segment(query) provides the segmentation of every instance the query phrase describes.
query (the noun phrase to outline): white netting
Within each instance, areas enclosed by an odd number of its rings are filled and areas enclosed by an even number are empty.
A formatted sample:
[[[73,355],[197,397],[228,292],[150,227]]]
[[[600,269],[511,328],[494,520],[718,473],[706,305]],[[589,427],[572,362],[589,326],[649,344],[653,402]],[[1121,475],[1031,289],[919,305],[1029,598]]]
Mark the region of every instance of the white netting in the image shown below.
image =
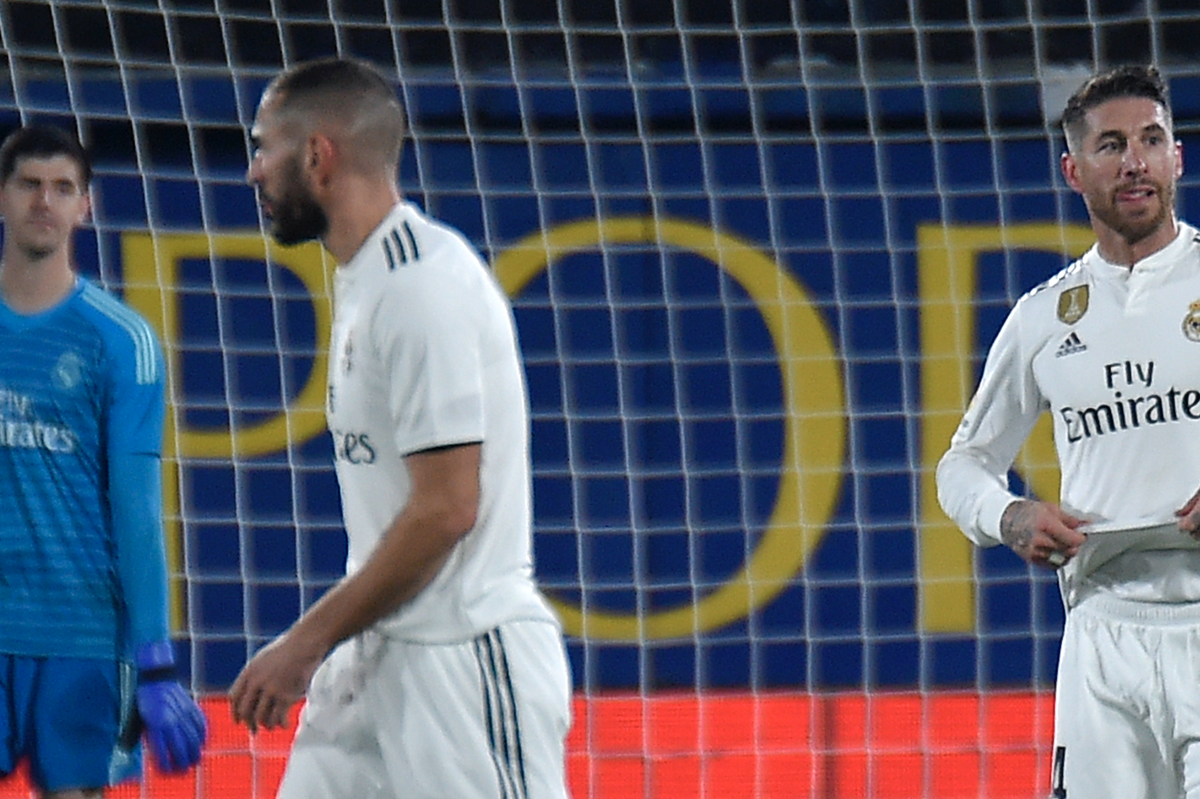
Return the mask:
[[[215,752],[196,784],[147,788],[147,795],[270,795],[287,737],[251,742],[225,725],[221,695],[249,653],[279,631],[340,574],[344,554],[330,454],[321,421],[327,266],[316,248],[267,252],[246,171],[248,126],[262,85],[286,63],[337,52],[370,58],[397,78],[413,124],[401,171],[405,194],[463,231],[484,251],[514,299],[532,395],[538,573],[565,616],[578,696],[569,767],[576,797],[1030,796],[1048,785],[1049,694],[1061,619],[1056,587],[1000,550],[975,555],[932,503],[931,469],[971,392],[982,352],[1011,302],[1088,242],[1082,206],[1056,175],[1059,146],[1050,118],[1094,65],[1154,60],[1172,80],[1179,132],[1189,143],[1200,115],[1200,14],[1189,0],[1003,0],[886,2],[650,0],[410,0],[402,3],[296,0],[10,1],[0,6],[0,126],[47,120],[77,129],[96,154],[97,219],[78,247],[81,268],[128,298],[162,330],[173,365],[168,484],[179,635],[189,644],[192,684],[210,698]],[[1054,491],[1049,453],[1039,438],[1017,476],[1039,494]],[[1183,217],[1200,202],[1186,176],[1179,200]]]

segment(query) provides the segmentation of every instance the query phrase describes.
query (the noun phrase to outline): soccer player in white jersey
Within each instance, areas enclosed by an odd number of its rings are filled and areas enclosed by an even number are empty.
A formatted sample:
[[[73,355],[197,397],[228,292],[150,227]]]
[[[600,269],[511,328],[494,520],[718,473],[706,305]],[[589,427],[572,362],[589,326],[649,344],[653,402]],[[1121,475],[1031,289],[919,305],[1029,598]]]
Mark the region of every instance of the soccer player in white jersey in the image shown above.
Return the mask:
[[[971,540],[983,547],[1004,543],[1029,563],[1057,569],[1067,614],[1058,665],[1052,795],[1077,799],[1200,799],[1200,445],[1200,231],[1177,219],[1174,204],[1183,163],[1164,80],[1153,67],[1125,67],[1093,76],[1069,100],[1061,120],[1067,146],[1061,172],[1086,205],[1097,243],[1080,259],[1018,300],[989,351],[979,387],[936,471],[940,504]],[[1050,412],[1061,474],[1060,498],[1019,498],[1009,491],[1006,473],[1041,412]]]
[[[347,575],[247,664],[229,692],[235,718],[254,728],[283,726],[290,706],[307,691],[307,700],[278,795],[284,799],[355,798],[560,799],[566,795],[564,749],[570,718],[570,678],[560,624],[534,585],[531,564],[531,497],[527,400],[511,308],[490,271],[460,233],[428,217],[399,196],[398,163],[406,122],[393,85],[371,65],[353,59],[325,59],[298,65],[277,76],[264,91],[251,132],[255,150],[248,172],[276,239],[285,245],[319,237],[336,262],[327,408],[349,545]]]
[[[23,761],[41,797],[91,799],[139,773],[141,732],[162,769],[183,772],[198,761],[206,731],[203,713],[173,676],[174,657],[167,621],[167,575],[162,526],[161,449],[165,400],[164,362],[156,336],[139,314],[76,273],[71,240],[90,212],[90,162],[75,137],[53,126],[28,126],[12,132],[0,147],[0,212],[5,224],[0,276],[0,582],[0,774],[7,776]]]

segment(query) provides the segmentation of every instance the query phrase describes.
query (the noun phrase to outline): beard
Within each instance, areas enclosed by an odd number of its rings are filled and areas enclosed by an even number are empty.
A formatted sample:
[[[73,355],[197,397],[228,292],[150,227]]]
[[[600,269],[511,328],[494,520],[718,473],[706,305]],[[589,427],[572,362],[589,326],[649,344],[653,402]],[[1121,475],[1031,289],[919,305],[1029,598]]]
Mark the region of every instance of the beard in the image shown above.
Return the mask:
[[[288,246],[322,238],[328,230],[329,222],[327,215],[304,185],[298,164],[292,163],[285,178],[280,196],[271,201],[272,217],[271,233],[278,243]]]
[[[1120,213],[1115,190],[1111,195],[1096,199],[1101,201],[1092,203],[1092,210],[1096,217],[1108,227],[1120,235],[1128,244],[1136,244],[1160,229],[1170,217],[1174,205],[1175,195],[1175,185],[1152,183],[1158,203],[1158,208],[1155,213],[1138,216],[1131,216]]]

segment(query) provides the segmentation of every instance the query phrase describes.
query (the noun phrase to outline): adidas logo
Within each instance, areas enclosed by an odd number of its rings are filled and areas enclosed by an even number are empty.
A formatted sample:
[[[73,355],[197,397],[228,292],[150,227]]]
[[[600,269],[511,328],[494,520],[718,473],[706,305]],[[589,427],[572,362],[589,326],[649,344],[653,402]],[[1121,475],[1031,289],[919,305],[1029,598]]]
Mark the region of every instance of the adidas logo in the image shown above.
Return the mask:
[[[1083,343],[1077,333],[1072,331],[1056,350],[1055,357],[1063,357],[1085,351],[1087,349],[1087,345]]]

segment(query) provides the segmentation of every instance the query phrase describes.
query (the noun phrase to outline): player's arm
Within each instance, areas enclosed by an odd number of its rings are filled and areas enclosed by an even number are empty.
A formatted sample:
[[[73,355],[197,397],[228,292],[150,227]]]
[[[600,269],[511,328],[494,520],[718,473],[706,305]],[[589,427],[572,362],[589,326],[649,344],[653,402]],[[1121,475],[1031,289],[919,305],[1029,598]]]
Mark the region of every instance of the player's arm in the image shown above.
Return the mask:
[[[1070,514],[1054,503],[1019,498],[1006,508],[1001,519],[1001,534],[1003,542],[1027,563],[1055,568],[1060,567],[1077,554],[1087,537],[1076,529],[1084,524],[1085,520]]]
[[[1005,543],[1026,561],[1054,566],[1062,563],[1047,562],[1053,552],[1061,553],[1063,560],[1075,554],[1085,537],[1073,529],[1083,523],[1052,504],[1019,498],[1008,489],[1008,471],[1046,404],[1032,375],[1031,363],[1020,339],[1021,324],[1019,309],[1010,314],[988,353],[980,384],[936,471],[939,504],[973,542],[983,547]]]
[[[169,638],[167,571],[162,527],[161,478],[161,462],[157,453],[114,451],[109,456],[109,501],[117,554],[116,563],[126,610],[126,621],[131,650],[135,654],[142,648]]]
[[[481,444],[474,443],[436,448],[407,456],[406,463],[413,486],[409,501],[390,526],[364,566],[325,594],[297,624],[296,635],[313,639],[325,651],[397,610],[402,605],[416,597],[436,576],[459,541],[474,528],[479,505]]]
[[[156,348],[152,354],[146,342],[151,341],[148,331],[142,339],[141,368],[124,369],[120,357],[114,370],[111,406],[108,410],[108,499],[116,552],[116,570],[124,601],[128,640],[138,674],[137,709],[149,747],[159,767],[168,772],[185,771],[199,760],[207,728],[202,712],[176,679],[174,650],[169,637],[167,571],[163,527],[160,449],[165,405],[162,359]]]
[[[406,460],[412,487],[409,501],[392,523],[364,565],[325,593],[290,629],[258,653],[244,668],[229,692],[234,719],[252,728],[284,726],[290,706],[301,698],[319,663],[334,646],[388,615],[419,594],[438,573],[458,542],[474,527],[479,500],[480,444],[473,443],[433,449],[409,455]]]

